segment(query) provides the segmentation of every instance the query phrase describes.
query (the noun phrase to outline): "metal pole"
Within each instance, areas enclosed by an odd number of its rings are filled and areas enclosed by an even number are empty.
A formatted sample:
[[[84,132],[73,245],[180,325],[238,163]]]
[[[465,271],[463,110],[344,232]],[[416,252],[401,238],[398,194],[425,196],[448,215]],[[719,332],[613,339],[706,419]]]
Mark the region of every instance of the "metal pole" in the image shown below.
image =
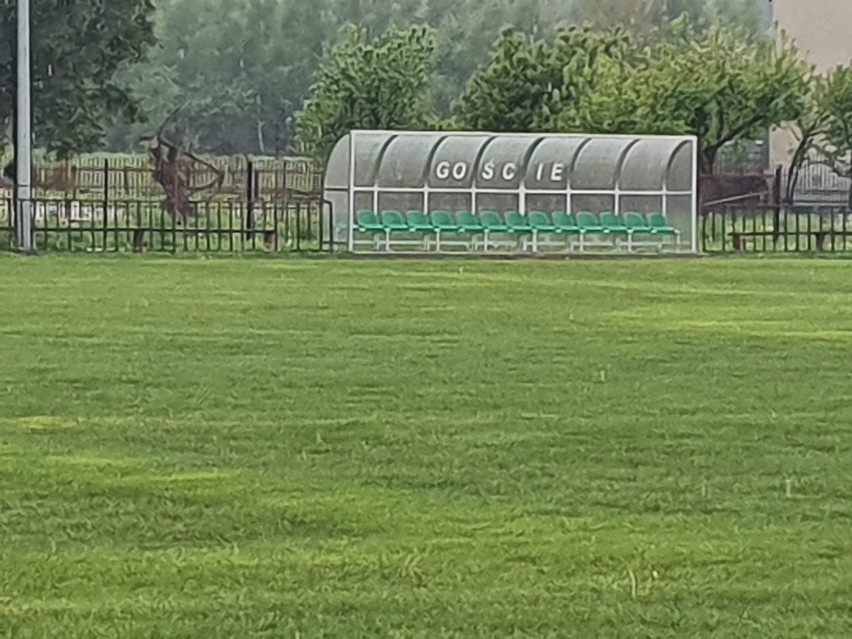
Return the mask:
[[[16,185],[18,224],[18,246],[23,253],[33,253],[35,248],[33,240],[32,223],[32,190],[31,186],[32,160],[31,86],[30,63],[30,0],[17,0],[17,121],[16,162],[17,171]]]

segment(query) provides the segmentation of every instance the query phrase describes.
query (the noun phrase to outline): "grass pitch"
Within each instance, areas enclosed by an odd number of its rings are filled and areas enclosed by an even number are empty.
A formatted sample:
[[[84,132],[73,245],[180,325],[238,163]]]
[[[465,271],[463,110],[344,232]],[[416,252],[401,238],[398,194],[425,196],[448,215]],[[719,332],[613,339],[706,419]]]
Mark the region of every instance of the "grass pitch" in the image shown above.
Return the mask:
[[[0,267],[0,637],[488,637],[849,637],[852,630],[852,392],[852,300],[848,262],[761,260],[610,262],[377,262],[54,257],[4,258]]]

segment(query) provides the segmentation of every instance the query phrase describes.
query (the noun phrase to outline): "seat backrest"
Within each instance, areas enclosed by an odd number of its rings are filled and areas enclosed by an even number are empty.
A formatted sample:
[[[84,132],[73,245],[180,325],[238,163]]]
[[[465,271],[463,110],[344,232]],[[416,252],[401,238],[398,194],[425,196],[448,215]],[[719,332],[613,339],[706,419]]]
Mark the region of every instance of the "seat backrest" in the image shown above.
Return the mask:
[[[588,211],[581,211],[576,213],[575,219],[580,227],[595,227],[599,226],[599,221],[596,214]]]
[[[669,226],[668,222],[663,214],[658,212],[648,213],[647,217],[649,226],[656,228],[665,228]]]
[[[500,214],[495,211],[488,210],[480,212],[480,218],[483,226],[488,227],[499,226],[503,226],[504,224],[503,220],[500,215]]]
[[[564,211],[554,211],[552,214],[553,224],[560,228],[576,228],[577,226],[571,214]]]
[[[371,210],[359,210],[356,215],[357,223],[361,225],[374,225],[378,224],[378,220],[376,214]]]
[[[455,226],[455,221],[454,221],[451,213],[445,210],[436,210],[431,213],[431,221],[434,226],[447,227]]]
[[[631,229],[637,229],[648,228],[648,225],[644,217],[641,213],[631,211],[631,212],[624,212],[624,225]]]
[[[458,224],[466,226],[479,226],[480,223],[475,214],[469,211],[460,211],[456,213],[456,217]]]
[[[406,226],[407,224],[401,212],[396,210],[384,210],[381,215],[383,224],[391,226]]]
[[[412,210],[407,212],[406,217],[409,225],[424,226],[430,226],[430,223],[427,217],[423,211],[416,210]]]
[[[546,212],[542,211],[531,211],[528,215],[529,220],[529,224],[534,227],[547,227],[552,226],[551,221]]]
[[[613,227],[622,226],[622,223],[618,215],[611,211],[601,212],[599,218],[601,226],[609,227]]]
[[[529,225],[527,220],[520,212],[516,211],[509,211],[505,213],[505,221],[508,226],[515,227],[528,227]]]

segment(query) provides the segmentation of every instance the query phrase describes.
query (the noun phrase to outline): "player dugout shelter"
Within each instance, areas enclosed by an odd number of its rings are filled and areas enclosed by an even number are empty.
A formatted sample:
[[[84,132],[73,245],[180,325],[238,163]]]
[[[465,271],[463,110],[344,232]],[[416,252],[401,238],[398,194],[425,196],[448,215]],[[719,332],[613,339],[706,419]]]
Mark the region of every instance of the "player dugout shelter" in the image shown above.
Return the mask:
[[[353,131],[336,144],[326,168],[325,197],[331,207],[333,242],[347,246],[350,251],[543,251],[697,252],[697,139],[687,136],[639,136],[511,134],[441,132]]]

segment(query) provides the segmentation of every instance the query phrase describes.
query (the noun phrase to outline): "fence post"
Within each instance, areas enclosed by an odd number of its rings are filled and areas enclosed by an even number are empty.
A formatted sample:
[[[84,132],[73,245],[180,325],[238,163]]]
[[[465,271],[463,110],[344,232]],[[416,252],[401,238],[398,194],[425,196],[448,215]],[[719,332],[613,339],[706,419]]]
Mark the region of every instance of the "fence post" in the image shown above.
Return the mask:
[[[300,201],[296,206],[296,252],[301,252],[301,226],[302,206]]]
[[[772,192],[772,201],[774,216],[773,215],[774,242],[777,243],[781,230],[781,210],[782,198],[781,189],[783,178],[783,168],[780,164],[776,166]]]
[[[110,185],[110,166],[109,159],[105,157],[103,166],[104,178],[103,213],[104,217],[103,222],[103,251],[107,250],[109,219]]]
[[[256,224],[255,225],[254,212],[255,187],[254,180],[254,164],[252,160],[248,160],[246,174],[246,218],[245,223],[246,235],[246,239],[250,240],[254,237]]]
[[[334,245],[335,241],[334,234],[335,231],[334,226],[334,219],[333,204],[329,201],[324,201],[321,207],[327,204],[328,206],[329,218],[328,216],[329,249],[329,253],[332,254],[334,253]]]

